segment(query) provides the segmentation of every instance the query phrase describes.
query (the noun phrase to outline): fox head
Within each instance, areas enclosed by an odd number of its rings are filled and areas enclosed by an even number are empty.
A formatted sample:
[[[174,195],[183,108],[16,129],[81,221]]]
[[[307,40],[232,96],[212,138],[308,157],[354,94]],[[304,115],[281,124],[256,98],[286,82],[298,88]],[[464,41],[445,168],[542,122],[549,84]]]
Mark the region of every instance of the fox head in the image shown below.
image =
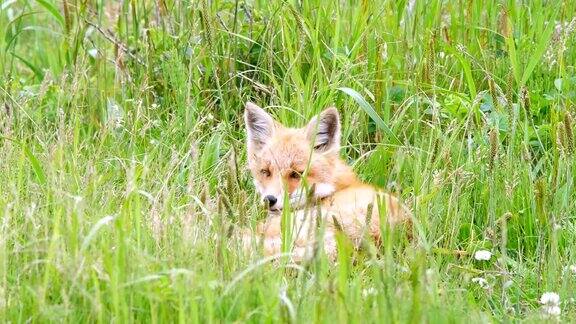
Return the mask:
[[[247,133],[247,142],[248,164],[254,178],[254,182],[257,190],[270,210],[277,211],[283,208],[285,196],[289,199],[291,207],[296,208],[305,203],[308,198],[321,199],[331,195],[336,191],[338,166],[342,164],[339,159],[340,141],[340,123],[338,111],[334,108],[329,108],[310,120],[304,128],[292,128],[286,127],[275,120],[261,108],[252,103],[247,102],[244,115]]]

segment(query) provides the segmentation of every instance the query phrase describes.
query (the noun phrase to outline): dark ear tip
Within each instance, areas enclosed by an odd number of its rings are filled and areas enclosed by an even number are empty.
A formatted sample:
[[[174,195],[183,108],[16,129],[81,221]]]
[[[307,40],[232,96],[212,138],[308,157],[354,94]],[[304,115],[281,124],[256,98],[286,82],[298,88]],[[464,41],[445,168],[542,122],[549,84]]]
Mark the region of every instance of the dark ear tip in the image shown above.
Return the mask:
[[[249,118],[251,118],[256,114],[257,114],[259,107],[255,104],[249,101],[247,103],[246,101],[244,112],[244,117],[247,122]]]
[[[321,119],[326,120],[330,120],[334,123],[335,123],[339,124],[340,120],[340,118],[338,110],[334,107],[329,107],[323,111],[321,115]]]
[[[249,101],[247,102],[246,102],[245,106],[245,110],[248,111],[253,111],[259,109],[259,107],[254,103]]]
[[[339,118],[339,113],[337,109],[337,108],[333,107],[333,106],[328,108],[323,111],[323,114],[329,115],[333,115],[338,118]]]

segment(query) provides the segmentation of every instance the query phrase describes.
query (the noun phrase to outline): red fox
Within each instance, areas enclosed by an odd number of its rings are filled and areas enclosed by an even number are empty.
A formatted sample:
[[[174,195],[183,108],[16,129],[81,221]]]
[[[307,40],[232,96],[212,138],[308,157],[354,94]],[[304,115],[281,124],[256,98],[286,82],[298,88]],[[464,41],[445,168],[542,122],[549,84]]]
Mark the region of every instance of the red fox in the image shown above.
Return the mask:
[[[411,224],[411,212],[397,197],[361,182],[351,168],[339,158],[341,129],[339,113],[336,108],[328,108],[314,118],[303,128],[288,128],[276,121],[261,108],[249,101],[245,107],[244,117],[247,133],[247,152],[248,166],[253,176],[256,189],[269,209],[269,217],[258,225],[256,229],[257,237],[247,233],[244,238],[263,240],[264,254],[269,256],[281,253],[281,214],[286,202],[292,211],[293,227],[292,261],[301,262],[309,259],[315,254],[315,244],[319,241],[316,230],[319,223],[325,224],[323,243],[324,251],[330,260],[335,260],[337,253],[335,234],[340,230],[350,239],[357,249],[366,235],[380,241],[380,219],[386,219],[389,225]]]

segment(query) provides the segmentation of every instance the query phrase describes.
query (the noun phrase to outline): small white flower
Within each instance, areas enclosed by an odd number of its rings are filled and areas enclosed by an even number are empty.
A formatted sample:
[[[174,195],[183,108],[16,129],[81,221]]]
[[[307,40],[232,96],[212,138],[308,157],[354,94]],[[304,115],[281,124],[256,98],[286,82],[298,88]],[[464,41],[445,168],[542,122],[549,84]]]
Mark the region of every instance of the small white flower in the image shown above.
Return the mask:
[[[377,290],[373,287],[369,287],[371,288],[363,289],[362,292],[362,297],[365,298],[369,297],[370,296],[377,295]]]
[[[558,294],[554,292],[546,292],[541,296],[540,301],[540,303],[547,306],[557,306],[560,302],[560,298]]]
[[[492,254],[490,251],[484,250],[480,250],[475,252],[474,257],[476,260],[483,261],[487,261],[491,259]]]
[[[471,279],[471,280],[473,283],[477,283],[480,287],[484,289],[488,289],[489,287],[489,285],[486,279],[480,277],[476,277]]]
[[[429,268],[425,272],[426,279],[430,281],[431,280],[432,280],[435,273],[434,270]]]
[[[543,312],[547,315],[554,316],[558,316],[561,314],[561,310],[559,306],[544,306],[543,308]]]
[[[576,265],[570,265],[568,268],[571,273],[572,271],[572,274],[576,275]]]
[[[544,314],[547,315],[554,316],[558,316],[561,314],[561,310],[559,306],[560,302],[560,298],[558,294],[554,292],[545,292],[541,297],[539,302],[543,305],[542,309]]]
[[[97,58],[98,54],[98,50],[96,48],[92,48],[87,51],[89,56],[94,57],[92,58]]]

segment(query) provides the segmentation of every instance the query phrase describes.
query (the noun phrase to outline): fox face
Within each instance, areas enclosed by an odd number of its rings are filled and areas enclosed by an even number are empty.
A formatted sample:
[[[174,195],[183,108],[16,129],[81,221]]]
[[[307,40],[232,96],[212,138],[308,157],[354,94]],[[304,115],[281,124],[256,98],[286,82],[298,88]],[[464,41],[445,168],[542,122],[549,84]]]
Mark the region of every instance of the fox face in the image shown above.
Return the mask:
[[[261,108],[252,103],[247,102],[244,115],[247,135],[248,166],[253,176],[256,189],[271,211],[280,211],[284,205],[284,199],[288,199],[291,208],[299,208],[310,199],[320,199],[333,195],[338,185],[337,176],[339,161],[340,137],[340,124],[338,111],[334,108],[329,108],[323,111],[319,116],[312,118],[304,128],[292,128],[286,127],[275,120]]]

